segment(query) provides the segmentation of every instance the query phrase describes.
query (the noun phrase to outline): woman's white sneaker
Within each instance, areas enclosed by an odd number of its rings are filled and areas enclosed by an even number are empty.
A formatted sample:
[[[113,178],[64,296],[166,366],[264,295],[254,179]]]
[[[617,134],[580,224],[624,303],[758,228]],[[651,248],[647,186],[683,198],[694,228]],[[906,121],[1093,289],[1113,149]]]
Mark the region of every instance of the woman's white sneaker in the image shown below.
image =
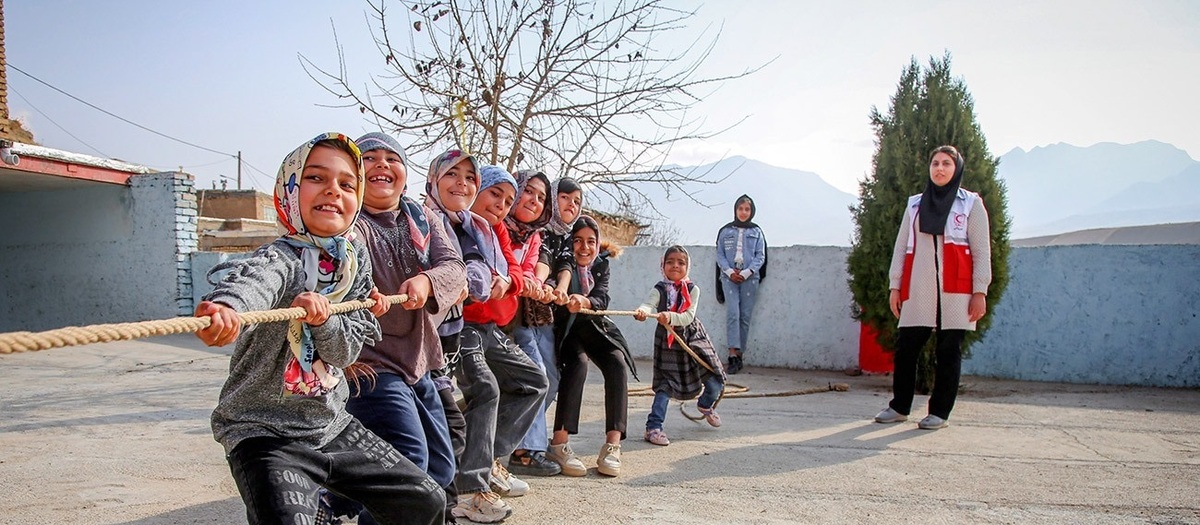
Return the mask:
[[[944,428],[948,426],[948,421],[940,417],[931,414],[922,419],[918,424],[918,428],[926,430],[935,430]]]
[[[877,414],[874,419],[876,423],[897,423],[906,421],[908,417],[897,412],[889,406],[889,407]]]

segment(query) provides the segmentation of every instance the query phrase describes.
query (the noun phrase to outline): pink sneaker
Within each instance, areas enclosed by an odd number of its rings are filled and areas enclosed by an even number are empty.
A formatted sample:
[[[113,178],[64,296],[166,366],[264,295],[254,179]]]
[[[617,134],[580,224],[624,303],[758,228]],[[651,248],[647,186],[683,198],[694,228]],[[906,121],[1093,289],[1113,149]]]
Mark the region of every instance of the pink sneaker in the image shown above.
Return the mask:
[[[670,444],[668,437],[662,429],[652,429],[646,431],[644,437],[646,441],[659,446],[666,446]]]
[[[704,408],[697,406],[698,410],[704,417],[705,421],[713,427],[721,427],[721,422],[720,417],[715,410],[715,408]]]

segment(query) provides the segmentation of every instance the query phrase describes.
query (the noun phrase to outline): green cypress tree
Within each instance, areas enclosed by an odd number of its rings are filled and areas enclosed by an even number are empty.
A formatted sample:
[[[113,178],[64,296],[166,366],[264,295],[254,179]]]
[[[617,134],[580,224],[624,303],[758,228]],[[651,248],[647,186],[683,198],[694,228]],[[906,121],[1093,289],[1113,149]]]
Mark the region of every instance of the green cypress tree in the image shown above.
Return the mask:
[[[877,330],[879,345],[894,351],[896,321],[889,308],[889,269],[894,243],[908,197],[922,192],[929,177],[928,154],[939,145],[954,145],[967,160],[961,187],[980,194],[990,218],[992,281],[987,298],[988,312],[978,323],[976,331],[968,332],[963,351],[968,356],[971,343],[980,340],[990,325],[993,311],[1008,283],[1009,224],[1004,184],[995,177],[998,161],[988,150],[985,138],[976,121],[972,98],[963,80],[951,76],[951,59],[948,53],[939,60],[932,57],[927,68],[921,68],[914,58],[904,70],[887,116],[872,107],[870,118],[876,134],[876,150],[873,160],[873,173],[860,182],[860,203],[852,208],[856,229],[848,261],[849,283],[855,303],[852,309],[855,318]],[[927,391],[932,385],[933,337],[919,359],[918,390]]]

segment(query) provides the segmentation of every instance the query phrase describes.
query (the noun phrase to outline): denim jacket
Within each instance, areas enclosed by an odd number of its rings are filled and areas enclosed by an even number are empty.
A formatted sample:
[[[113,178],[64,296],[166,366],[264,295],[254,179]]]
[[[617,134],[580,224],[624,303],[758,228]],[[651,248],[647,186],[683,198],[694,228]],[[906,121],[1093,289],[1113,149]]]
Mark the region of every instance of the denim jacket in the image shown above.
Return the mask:
[[[733,226],[727,226],[718,233],[716,257],[718,265],[723,273],[728,274],[730,270],[740,270],[749,269],[756,277],[764,261],[765,251],[765,238],[761,229],[757,228],[744,229]],[[737,257],[738,230],[745,230],[742,249],[742,265],[735,267],[734,262]]]

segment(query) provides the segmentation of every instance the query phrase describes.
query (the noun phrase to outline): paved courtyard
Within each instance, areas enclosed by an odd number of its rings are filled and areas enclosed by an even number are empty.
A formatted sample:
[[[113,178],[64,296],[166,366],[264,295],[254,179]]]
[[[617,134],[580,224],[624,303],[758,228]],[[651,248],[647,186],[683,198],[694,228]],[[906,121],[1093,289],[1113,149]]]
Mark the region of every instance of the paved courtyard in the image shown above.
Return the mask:
[[[586,394],[581,433],[571,443],[592,470],[586,478],[530,478],[531,494],[510,500],[515,510],[509,524],[882,523],[991,523],[1200,524],[1200,391],[1019,382],[967,377],[949,428],[935,432],[917,430],[914,422],[880,426],[869,419],[887,402],[890,377],[849,377],[841,373],[752,368],[730,379],[756,393],[784,392],[845,381],[851,390],[790,397],[728,398],[719,405],[724,425],[719,430],[685,420],[672,404],[666,427],[673,444],[656,448],[640,439],[651,397],[630,398],[629,439],[624,443],[622,476],[608,479],[595,473],[593,465],[604,435],[599,373],[593,368]],[[207,349],[193,336],[170,337],[0,356],[9,387],[0,394],[0,523],[176,524],[245,522],[244,509],[207,421],[227,370],[230,348]],[[650,362],[638,362],[645,384],[649,382]],[[915,415],[923,415],[925,397],[919,395]]]

